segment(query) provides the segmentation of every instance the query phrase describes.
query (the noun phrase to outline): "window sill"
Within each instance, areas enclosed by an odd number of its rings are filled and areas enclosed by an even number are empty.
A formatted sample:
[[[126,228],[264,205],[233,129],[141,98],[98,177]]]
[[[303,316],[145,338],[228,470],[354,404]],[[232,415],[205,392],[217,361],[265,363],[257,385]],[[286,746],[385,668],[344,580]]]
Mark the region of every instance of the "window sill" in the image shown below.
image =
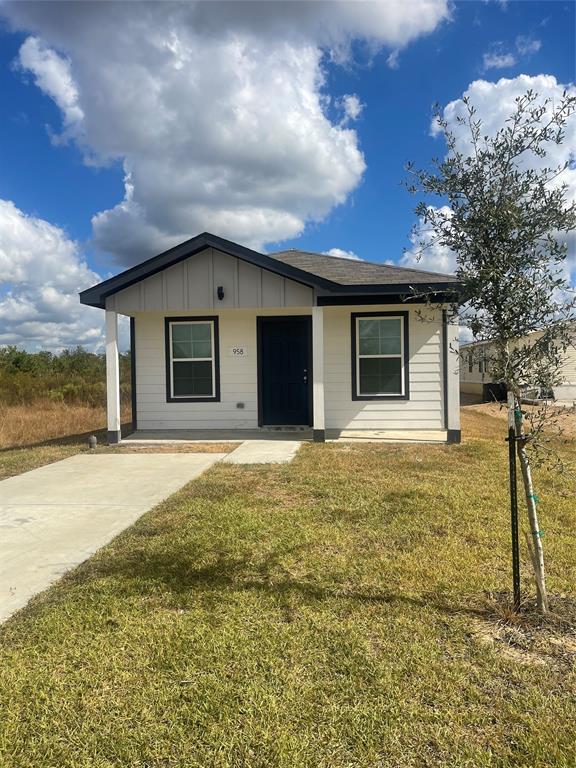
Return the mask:
[[[390,400],[397,401],[408,401],[410,396],[404,395],[362,395],[352,394],[352,401],[369,401],[373,400],[390,401]]]
[[[215,396],[205,397],[189,397],[186,396],[182,397],[167,397],[166,400],[167,403],[178,403],[182,402],[187,403],[195,403],[216,402],[220,402],[220,398]]]

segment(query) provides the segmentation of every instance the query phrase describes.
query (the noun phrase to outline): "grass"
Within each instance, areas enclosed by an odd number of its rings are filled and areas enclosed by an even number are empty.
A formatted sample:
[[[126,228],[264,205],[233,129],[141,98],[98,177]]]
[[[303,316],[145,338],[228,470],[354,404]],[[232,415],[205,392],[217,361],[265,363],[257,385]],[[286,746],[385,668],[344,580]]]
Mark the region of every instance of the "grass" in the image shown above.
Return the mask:
[[[32,405],[10,406],[0,404],[0,479],[24,472],[67,457],[86,449],[88,434],[96,434],[100,443],[105,441],[106,412],[104,407],[98,408],[75,405],[67,405],[45,401],[40,401]]]
[[[109,447],[106,442],[106,413],[105,408],[39,402],[31,406],[0,406],[0,480],[7,478],[68,457],[87,450],[88,435],[95,434],[98,441],[98,452],[172,452],[228,452],[237,446],[231,443],[216,443],[146,446],[124,445]],[[130,432],[129,409],[123,409],[124,423],[122,427],[123,435]]]
[[[468,432],[483,435],[460,446],[305,445],[291,466],[218,465],[155,510],[14,617],[3,627],[0,644],[0,765],[7,768],[107,768],[111,766],[161,768],[387,768],[553,766],[571,768],[575,765],[576,709],[574,610],[574,498],[563,495],[560,477],[540,472],[538,482],[556,619],[540,625],[528,612],[513,620],[507,608],[509,572],[506,469],[502,425],[497,417],[481,414],[467,419]],[[530,588],[524,563],[524,586]]]
[[[106,411],[104,407],[91,407],[83,405],[70,405],[40,401],[30,405],[0,405],[0,449],[12,448],[32,445],[49,440],[60,438],[67,438],[71,435],[106,429]]]

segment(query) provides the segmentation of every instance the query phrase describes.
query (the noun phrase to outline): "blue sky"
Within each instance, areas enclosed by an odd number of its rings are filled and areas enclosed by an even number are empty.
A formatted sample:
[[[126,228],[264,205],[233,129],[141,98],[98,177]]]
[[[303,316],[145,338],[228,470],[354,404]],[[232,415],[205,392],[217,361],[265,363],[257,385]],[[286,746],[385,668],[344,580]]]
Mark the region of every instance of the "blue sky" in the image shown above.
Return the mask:
[[[288,110],[294,107],[294,131],[298,131],[298,98],[320,97],[325,119],[316,152],[326,151],[329,159],[307,179],[305,154],[297,160],[304,168],[284,185],[280,176],[291,173],[293,136],[278,135],[278,147],[286,140],[287,150],[281,160],[274,156],[274,135],[266,136],[263,163],[279,190],[272,219],[290,218],[290,223],[268,223],[253,237],[244,219],[237,224],[237,240],[269,250],[292,247],[318,251],[340,248],[372,261],[400,261],[414,218],[414,201],[401,186],[406,160],[421,165],[443,152],[442,140],[429,135],[432,105],[459,99],[475,80],[496,83],[503,77],[553,75],[559,85],[575,81],[575,2],[458,2],[443,12],[439,1],[438,17],[423,30],[413,18],[411,32],[403,38],[377,31],[373,38],[362,27],[344,28],[345,40],[325,40],[315,27],[307,41],[296,40],[292,48],[303,57],[295,75],[288,55],[277,64],[276,77],[301,78],[301,90],[283,95]],[[200,210],[209,210],[205,227],[196,207],[186,232],[186,197],[192,188],[179,180],[171,185],[170,174],[189,171],[195,185],[197,159],[163,158],[173,130],[163,125],[155,157],[154,141],[145,136],[146,147],[132,158],[130,142],[139,142],[139,125],[123,125],[122,120],[153,121],[152,111],[135,117],[129,105],[137,96],[127,77],[141,77],[116,64],[117,92],[127,91],[127,106],[106,106],[115,95],[102,92],[114,79],[99,80],[98,64],[82,47],[82,12],[76,13],[63,33],[59,30],[58,15],[66,11],[55,5],[52,12],[41,9],[9,8],[0,35],[0,82],[4,108],[0,117],[0,200],[9,201],[27,223],[47,222],[63,240],[63,259],[87,260],[88,271],[76,278],[89,283],[91,272],[104,276],[172,244],[181,231],[191,236],[203,228],[230,237],[236,230],[218,231],[214,222],[229,221],[220,210],[211,217],[209,197],[202,197]],[[263,206],[261,184],[252,190],[251,166],[253,154],[243,155],[242,137],[232,153],[229,146],[207,166],[202,182],[209,186],[211,175],[234,176],[235,201],[244,197],[257,213]],[[240,84],[252,88],[261,101],[240,99],[244,110],[266,125],[260,114],[273,107],[275,89],[251,72]],[[117,208],[125,196],[124,177],[128,166],[134,167],[135,196],[141,195],[144,227]],[[200,85],[171,124],[177,132],[190,120],[190,134],[199,131],[193,111],[209,112]],[[76,332],[83,344],[98,337],[94,328],[82,320],[70,334],[55,330],[62,322],[55,318],[52,343],[71,343]],[[19,289],[16,270],[8,270],[0,296],[35,303],[31,287]],[[38,327],[30,315],[19,330],[15,328],[0,340],[27,343],[26,333],[39,344]],[[267,62],[283,45],[283,31],[275,32],[262,55]],[[237,107],[233,87],[227,88],[226,63],[222,64],[222,98]],[[195,77],[202,57],[194,51],[192,61],[184,55],[177,67],[191,66],[190,77]],[[330,153],[334,150],[334,169],[350,163],[346,178],[330,179]],[[362,109],[346,115],[341,99],[352,94]],[[188,150],[189,135],[181,146],[203,161],[201,139]],[[89,23],[100,26],[105,40],[107,19],[101,11]],[[171,221],[172,195],[184,213]],[[23,56],[20,49],[31,36],[39,42]],[[266,33],[254,26],[245,34],[256,41]],[[93,227],[92,216],[109,211],[100,226]],[[38,321],[51,312],[44,297]],[[123,12],[137,14],[137,4],[126,2]],[[316,66],[308,54],[315,49],[321,57]],[[211,45],[210,32],[203,32],[202,45]],[[103,139],[108,123],[118,123]],[[282,124],[270,121],[272,134]],[[163,181],[154,189],[154,173]],[[298,184],[302,185],[302,205],[298,200]],[[19,270],[34,269],[33,260]],[[244,35],[243,21],[234,30]],[[49,80],[56,66],[58,81]],[[310,80],[321,73],[324,83]],[[493,89],[494,108],[500,97]],[[69,115],[80,109],[81,119]],[[154,219],[165,203],[167,210]],[[218,152],[210,145],[207,155]]]

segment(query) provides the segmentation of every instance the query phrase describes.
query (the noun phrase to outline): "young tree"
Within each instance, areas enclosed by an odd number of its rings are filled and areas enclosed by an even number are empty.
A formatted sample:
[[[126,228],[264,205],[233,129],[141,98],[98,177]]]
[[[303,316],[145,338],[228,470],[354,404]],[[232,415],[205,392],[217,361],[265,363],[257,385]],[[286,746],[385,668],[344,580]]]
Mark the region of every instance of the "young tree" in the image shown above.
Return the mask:
[[[437,108],[434,116],[445,137],[448,153],[443,160],[434,160],[431,169],[408,168],[414,179],[409,190],[439,196],[444,204],[436,208],[423,201],[415,208],[421,223],[416,239],[422,250],[435,245],[447,247],[455,254],[457,276],[462,284],[466,302],[458,320],[470,329],[475,340],[490,340],[487,362],[494,380],[506,384],[526,498],[532,542],[530,550],[536,580],[539,611],[547,611],[543,548],[530,469],[543,443],[541,437],[549,423],[550,407],[523,415],[520,406],[524,386],[530,384],[548,391],[557,381],[564,351],[575,343],[574,294],[566,275],[567,233],[576,228],[576,203],[568,198],[568,187],[562,177],[571,164],[549,167],[546,160],[550,147],[564,142],[566,125],[576,108],[576,97],[565,93],[557,105],[530,90],[516,99],[514,112],[494,135],[483,135],[482,123],[469,99],[463,98],[464,112],[457,119],[457,131],[465,131],[471,147],[470,153],[460,152],[456,132]],[[524,420],[529,415],[531,431],[525,433]]]

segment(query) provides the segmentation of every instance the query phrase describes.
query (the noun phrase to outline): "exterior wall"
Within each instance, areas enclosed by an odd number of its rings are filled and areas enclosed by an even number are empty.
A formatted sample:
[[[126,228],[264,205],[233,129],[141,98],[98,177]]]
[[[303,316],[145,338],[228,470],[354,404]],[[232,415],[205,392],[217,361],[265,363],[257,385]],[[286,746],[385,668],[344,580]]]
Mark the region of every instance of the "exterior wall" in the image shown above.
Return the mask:
[[[416,314],[416,308],[410,308],[405,305],[360,306],[324,307],[325,323],[324,347],[325,351],[325,401],[327,429],[371,430],[424,429],[445,429],[443,397],[442,338],[442,317],[440,309],[434,313],[434,320],[420,320]],[[353,401],[351,386],[351,312],[405,311],[409,308],[409,350],[410,400],[379,400]]]
[[[460,392],[464,394],[469,394],[473,395],[482,396],[483,392],[483,383],[470,382],[462,381],[460,387]]]
[[[146,279],[109,297],[106,302],[106,308],[129,315],[139,312],[163,312],[173,313],[201,309],[208,309],[286,307],[311,307],[314,299],[313,289],[291,280],[279,276],[216,250],[209,248],[195,256]],[[217,299],[217,290],[220,285],[224,290],[223,300]]]
[[[480,370],[480,353],[478,348],[481,346],[485,347],[489,355],[489,344],[473,344],[462,349],[463,356],[460,363],[460,388],[462,392],[472,394],[482,394],[484,384],[492,382],[491,374],[485,370],[485,365],[482,366],[482,373]],[[469,370],[469,355],[473,354],[472,367],[472,371]]]
[[[565,362],[562,371],[562,383],[558,386],[554,388],[554,395],[557,400],[562,400],[571,401],[576,400],[576,346],[572,346],[566,353]]]
[[[325,409],[327,429],[375,430],[422,429],[441,430],[447,428],[444,408],[442,340],[442,314],[439,310],[431,320],[419,320],[415,309],[403,305],[323,307],[324,321]],[[232,309],[209,312],[203,307],[189,314],[213,314],[219,316],[221,402],[189,403],[166,403],[166,380],[164,322],[165,312],[135,313],[137,411],[139,429],[253,429],[258,426],[256,316],[311,314],[311,309],[305,307],[274,309]],[[351,312],[410,311],[409,334],[410,399],[390,401],[353,401],[351,395]],[[246,358],[231,357],[229,349],[243,345],[247,350]],[[179,307],[178,314],[187,315]]]
[[[219,318],[220,376],[221,402],[166,402],[166,385],[164,313],[144,313],[135,315],[136,353],[136,381],[138,428],[147,430],[162,429],[253,429],[258,427],[256,319],[257,315],[275,315],[310,314],[310,309],[239,310],[211,312]],[[247,354],[245,358],[230,357],[229,350],[237,346],[246,346]],[[189,316],[207,314],[205,307]],[[237,403],[243,403],[245,407],[237,407]]]

